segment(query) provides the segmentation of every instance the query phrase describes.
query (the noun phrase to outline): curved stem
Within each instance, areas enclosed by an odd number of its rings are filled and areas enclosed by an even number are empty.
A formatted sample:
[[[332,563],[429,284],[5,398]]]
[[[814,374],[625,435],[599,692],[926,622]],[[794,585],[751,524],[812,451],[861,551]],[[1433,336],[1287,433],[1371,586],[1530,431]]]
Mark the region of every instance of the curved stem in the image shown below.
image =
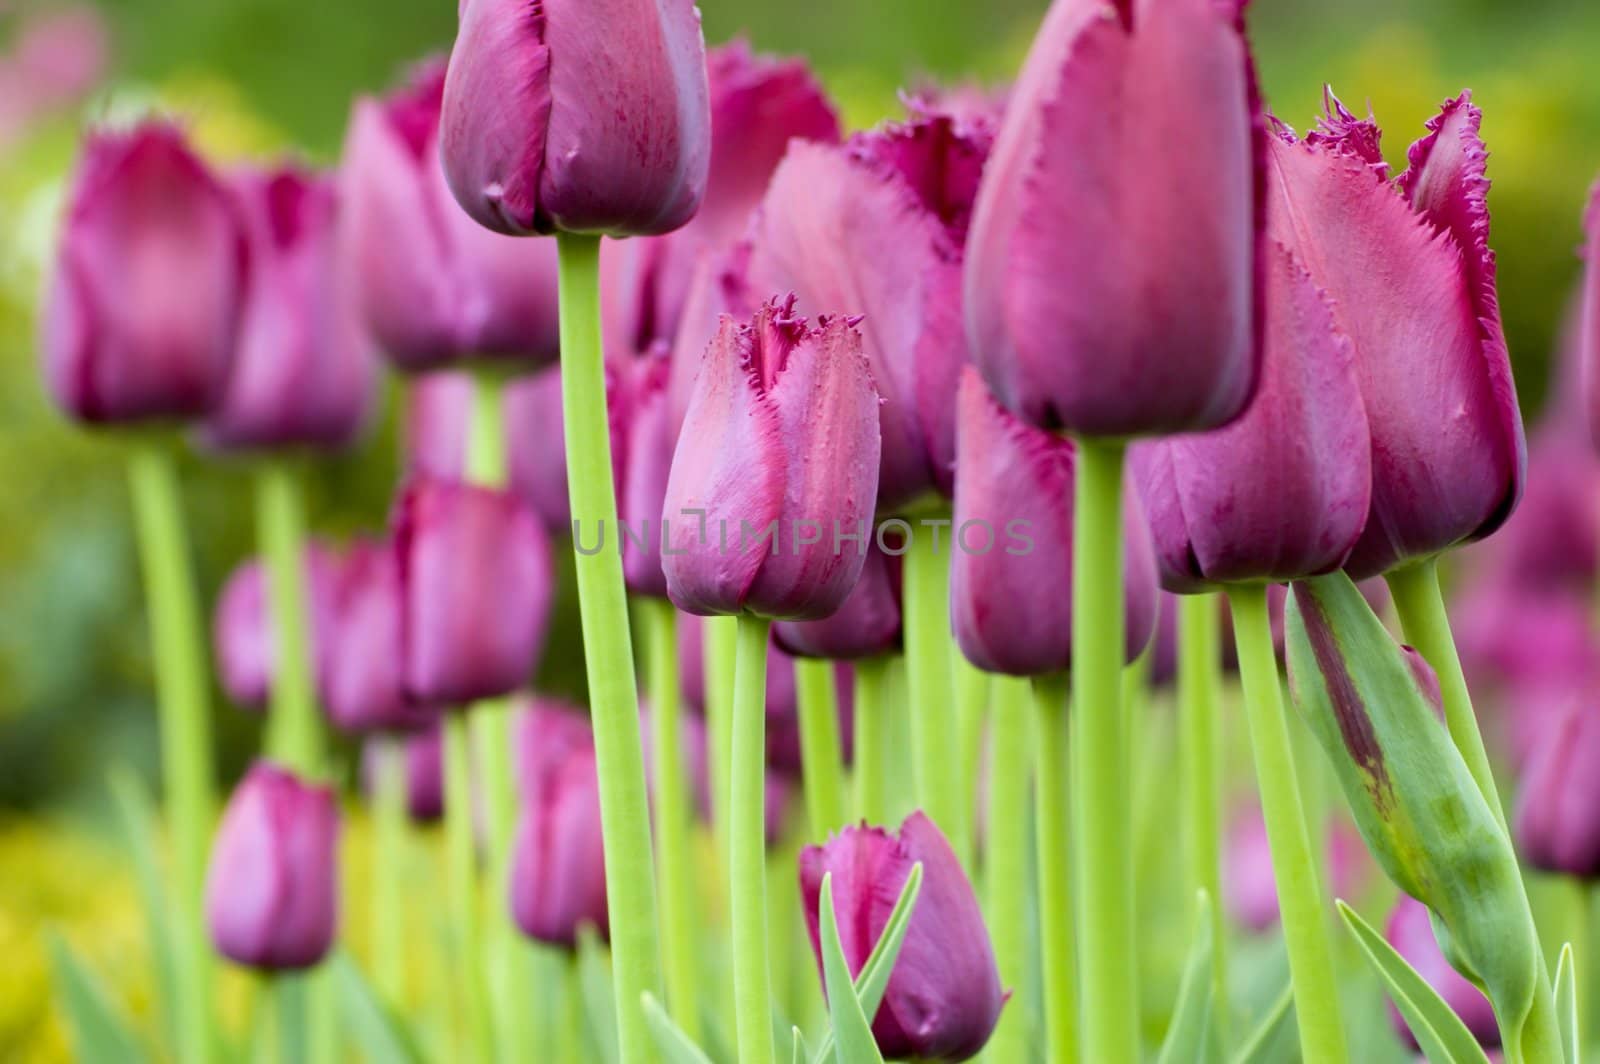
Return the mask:
[[[773,1064],[774,1056],[770,969],[768,963],[765,870],[765,691],[769,621],[745,615],[739,618],[732,735],[730,833],[731,907],[738,1058],[742,1064]]]
[[[257,476],[257,508],[258,534],[266,569],[269,608],[273,629],[273,670],[269,724],[269,755],[304,778],[316,778],[324,772],[325,744],[322,722],[318,712],[312,669],[312,634],[309,629],[307,568],[304,509],[298,481],[286,458],[267,458]]]
[[[1219,1044],[1228,1047],[1230,1011],[1227,992],[1226,939],[1221,887],[1221,845],[1222,805],[1220,779],[1222,752],[1218,714],[1222,684],[1219,603],[1215,594],[1181,596],[1178,600],[1179,651],[1177,683],[1180,756],[1184,791],[1184,836],[1188,894],[1203,888],[1211,899],[1214,1022],[1218,1028]]]
[[[649,816],[627,607],[619,551],[604,548],[592,554],[575,551],[582,628],[599,778],[620,1060],[625,1064],[654,1057],[653,1044],[642,1012],[643,993],[660,993],[661,980]],[[616,534],[617,521],[600,327],[598,237],[563,233],[558,236],[563,406],[570,503],[575,527]]]
[[[1309,1064],[1344,1062],[1347,1058],[1325,903],[1316,872],[1317,864],[1307,828],[1283,703],[1264,586],[1231,588],[1229,594],[1253,752],[1281,912],[1281,920],[1290,966],[1303,1058]]]
[[[1031,760],[1030,695],[1027,681],[1012,677],[992,678],[994,697],[989,785],[988,855],[985,876],[989,928],[1003,986],[1015,988],[1025,985],[1028,950],[1025,914],[1027,902],[1027,819]],[[985,1053],[996,1064],[1023,1064],[1028,1058],[1028,1032],[1023,1012],[1014,1001],[1003,1012]],[[1052,1043],[1052,1059],[1066,1060],[1072,1057]],[[1071,931],[1063,909],[1053,924]],[[1075,1002],[1066,1011],[1070,1019],[1075,1019]]]
[[[798,714],[799,718],[804,790],[812,841],[819,842],[844,825],[846,817],[834,663],[828,660],[797,658],[795,662]]]
[[[1064,674],[1034,680],[1037,753],[1036,840],[1038,855],[1038,888],[1046,1031],[1047,1060],[1069,1064],[1080,1059],[1094,1060],[1085,1047],[1083,1058],[1079,1058],[1079,979],[1072,920],[1074,897],[1072,877],[1071,840],[1074,834],[1083,839],[1083,824],[1072,822],[1071,722],[1069,716],[1069,678]],[[1087,1009],[1091,996],[1085,986],[1082,1005]],[[1089,861],[1088,854],[1080,850],[1080,860]],[[1085,958],[1086,979],[1090,960]],[[1120,845],[1127,847],[1127,836]]]
[[[905,653],[908,673],[912,750],[918,804],[944,833],[963,865],[969,860],[968,813],[959,799],[961,788],[952,785],[959,775],[959,728],[953,701],[954,675],[951,648],[949,609],[949,520],[939,526],[927,521],[909,539],[904,557],[903,612]]]
[[[883,826],[888,822],[888,776],[886,760],[890,755],[890,705],[886,689],[889,679],[889,658],[875,658],[858,662],[855,667],[854,736],[855,816],[869,824]]]
[[[376,770],[372,807],[374,842],[372,916],[373,964],[379,990],[389,1007],[399,1009],[404,1003],[406,966],[402,886],[406,879],[405,858],[408,788],[405,741],[400,737],[386,734],[374,737]]]

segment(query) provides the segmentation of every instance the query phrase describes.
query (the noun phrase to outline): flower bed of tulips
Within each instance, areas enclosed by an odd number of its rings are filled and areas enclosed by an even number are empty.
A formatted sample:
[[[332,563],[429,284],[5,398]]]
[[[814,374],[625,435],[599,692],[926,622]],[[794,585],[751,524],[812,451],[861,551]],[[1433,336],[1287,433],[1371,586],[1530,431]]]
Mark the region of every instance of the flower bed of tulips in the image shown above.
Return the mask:
[[[1392,173],[1377,124],[1328,93],[1309,128],[1290,127],[1261,97],[1240,0],[1054,0],[1013,83],[907,93],[901,118],[851,132],[803,61],[705,41],[692,0],[463,0],[452,54],[422,59],[388,95],[355,100],[335,171],[282,160],[226,167],[200,153],[180,119],[156,114],[87,130],[64,206],[39,330],[44,387],[64,415],[114,442],[126,465],[160,715],[162,794],[113,779],[149,960],[148,1008],[58,938],[49,950],[75,1053],[85,1060],[829,1061],[1370,1061],[1416,1051],[1431,1061],[1580,1064],[1593,987],[1588,884],[1600,871],[1599,658],[1591,630],[1600,571],[1600,197],[1583,220],[1590,265],[1554,410],[1525,432],[1501,321],[1480,113],[1467,90],[1447,97]],[[385,367],[404,390],[403,464],[387,526],[336,539],[313,527],[303,486],[308,468],[349,447],[371,423]],[[251,483],[258,544],[209,610],[196,593],[180,456],[192,450]],[[212,670],[235,707],[264,714],[260,755],[224,795],[214,760]],[[576,626],[588,704],[531,689],[559,623]],[[1479,541],[1447,610],[1439,561]],[[1486,691],[1523,704],[1506,727],[1473,708]],[[345,780],[333,733],[360,741],[358,778]],[[578,610],[553,610],[570,571]]]

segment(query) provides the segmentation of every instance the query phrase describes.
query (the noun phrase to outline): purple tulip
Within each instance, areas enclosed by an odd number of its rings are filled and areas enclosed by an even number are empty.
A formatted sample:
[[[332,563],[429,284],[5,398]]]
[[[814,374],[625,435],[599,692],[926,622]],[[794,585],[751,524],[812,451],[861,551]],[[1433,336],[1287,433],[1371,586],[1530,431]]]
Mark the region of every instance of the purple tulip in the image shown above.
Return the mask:
[[[1600,709],[1586,702],[1547,725],[1523,772],[1515,820],[1516,846],[1527,863],[1541,870],[1589,880],[1600,877]]]
[[[1255,933],[1267,932],[1277,926],[1279,919],[1279,904],[1265,821],[1259,806],[1252,805],[1235,813],[1227,833],[1223,881],[1224,904],[1231,919],[1242,928]],[[1347,897],[1360,888],[1371,866],[1362,841],[1349,825],[1339,819],[1330,823],[1326,836],[1326,863],[1332,894],[1337,897]]]
[[[403,687],[412,701],[457,707],[514,691],[528,680],[542,651],[551,600],[553,579],[548,541],[532,511],[513,494],[449,481],[421,478],[407,486],[397,507],[394,536],[400,580]]]
[[[442,60],[420,65],[411,84],[384,99],[362,98],[355,105],[345,146],[342,170],[346,246],[364,318],[385,354],[399,369],[415,372],[484,357],[540,364],[554,361],[559,350],[555,244],[545,240],[515,240],[484,230],[459,208],[446,185],[439,157],[439,124],[445,74]]]
[[[276,670],[275,638],[264,569],[258,560],[249,560],[238,567],[229,578],[219,598],[213,624],[213,637],[222,687],[236,705],[250,710],[267,707]],[[314,673],[319,689],[324,688],[330,665],[331,639],[335,631],[338,599],[345,561],[332,549],[309,542],[305,550],[304,588],[311,621],[310,639]]]
[[[1410,148],[1408,171],[1391,184],[1377,147],[1380,132],[1372,119],[1357,120],[1331,96],[1320,127],[1299,141],[1281,124],[1269,152],[1269,233],[1293,253],[1331,300],[1337,326],[1351,341],[1371,438],[1372,500],[1366,527],[1346,566],[1354,577],[1371,576],[1495,531],[1519,500],[1526,462],[1524,437],[1496,299],[1494,255],[1488,246],[1486,152],[1478,135],[1480,114],[1464,92],[1428,123],[1429,134]]]
[[[800,854],[800,883],[808,930],[821,967],[819,912],[823,876],[832,873],[832,898],[845,958],[852,976],[859,973],[882,931],[914,864],[923,864],[923,882],[902,946],[871,1029],[884,1057],[960,1061],[979,1053],[993,1031],[1006,999],[979,904],[957,858],[936,826],[920,811],[909,815],[895,836],[880,828],[846,827],[821,846],[807,846]]]
[[[523,700],[516,709],[513,746],[514,765],[520,792],[529,800],[541,792],[547,780],[574,752],[593,751],[593,732],[586,713],[582,708],[555,699],[534,696]]]
[[[708,739],[704,719],[694,713],[681,716],[683,747],[697,815],[708,823],[712,814],[712,799],[708,763]],[[768,845],[775,844],[782,836],[793,799],[793,788],[790,778],[770,767],[766,771],[764,792],[765,838]],[[641,730],[647,774],[653,772],[652,731],[649,722],[649,707],[646,703],[641,705]]]
[[[827,618],[811,621],[783,621],[773,626],[773,637],[777,647],[794,656],[836,659],[856,659],[889,654],[899,649],[901,642],[901,567],[899,555],[886,555],[873,541],[869,546],[860,578],[837,612]]]
[[[541,751],[539,771],[523,773],[521,814],[514,844],[510,905],[518,927],[532,939],[572,949],[581,925],[590,924],[604,937],[609,927],[600,816],[599,788],[592,739],[584,726],[583,742],[573,742],[560,731],[553,733],[566,743],[558,758],[553,751]],[[581,726],[582,718],[571,714],[558,714]],[[552,724],[548,718],[540,722],[545,728]]]
[[[612,374],[630,378],[620,409],[625,411],[617,428],[624,438],[621,449],[621,474],[617,483],[619,522],[618,535],[623,553],[623,571],[628,590],[639,595],[666,598],[668,591],[662,556],[664,501],[677,438],[670,420],[668,392],[670,365],[667,351],[662,349],[615,366]]]
[[[967,325],[974,359],[1001,403],[1035,425],[1105,436],[1159,435],[1219,428],[1244,411],[1255,385],[1261,131],[1250,55],[1236,4],[1204,0],[1054,0],[1013,90],[978,199],[966,260]]]
[[[663,538],[672,545],[662,560],[671,599],[684,611],[701,614],[749,612],[778,619],[817,619],[841,607],[860,575],[876,496],[880,444],[877,396],[853,319],[821,317],[814,329],[794,313],[792,300],[767,302],[747,326],[727,318],[705,356],[668,479],[662,519],[671,524]],[[854,547],[837,537],[857,536]]]
[[[439,721],[435,720],[426,727],[402,738],[408,815],[417,824],[426,824],[438,821],[443,816],[444,798],[442,727]],[[361,769],[363,785],[369,795],[374,792],[377,782],[379,747],[376,741],[370,739],[363,744]]]
[[[1537,591],[1501,576],[1465,590],[1453,606],[1460,655],[1470,680],[1478,686],[1513,688],[1546,679],[1568,681],[1591,672],[1600,658],[1596,651],[1600,641],[1592,627],[1593,604],[1589,596]]]
[[[1490,1003],[1481,991],[1452,967],[1437,942],[1427,906],[1403,895],[1390,915],[1384,934],[1390,944],[1429,984],[1455,1012],[1475,1038],[1486,1047],[1495,1047],[1501,1044],[1500,1030]],[[1398,1010],[1391,1003],[1390,1016],[1396,1030],[1412,1049],[1420,1048]]]
[[[706,65],[699,13],[691,0],[545,0],[532,8],[522,0],[461,0],[458,32],[445,85],[441,140],[445,172],[458,201],[484,227],[512,235],[562,230],[620,236],[661,234],[681,227],[694,216],[706,192],[712,144]]]
[[[874,382],[882,393],[879,505],[889,512],[934,492],[949,497],[952,485],[955,442],[955,391],[968,354],[961,313],[961,252],[990,138],[984,127],[964,125],[946,116],[934,116],[858,135],[843,147],[812,143],[794,143],[774,176],[753,228],[747,285],[756,292],[794,291],[801,312],[835,311],[865,315],[860,334]]]
[[[100,423],[198,417],[210,413],[222,396],[232,364],[244,297],[248,258],[242,223],[235,203],[174,126],[152,120],[127,132],[98,131],[88,136],[72,185],[42,325],[43,368],[51,395],[65,413],[83,422]]]
[[[985,671],[1025,676],[1056,673],[1071,667],[1071,545],[1073,538],[1074,446],[1070,439],[1030,426],[1001,407],[988,392],[975,370],[964,372],[959,399],[959,432],[951,568],[950,612],[957,643],[968,660]],[[1125,657],[1132,662],[1149,642],[1158,610],[1155,566],[1141,509],[1131,491],[1124,500]]]
[[[1589,203],[1584,217],[1585,241],[1585,265],[1577,347],[1581,368],[1581,384],[1590,431],[1596,445],[1600,447],[1600,181],[1591,190]]]
[[[322,695],[329,719],[342,730],[356,735],[374,731],[409,731],[428,726],[436,718],[433,709],[412,703],[404,691],[401,658],[401,586],[399,560],[391,544],[359,543],[351,548],[343,563],[322,672]]]
[[[212,851],[206,885],[206,914],[215,949],[235,963],[263,970],[296,970],[314,967],[330,950],[336,933],[338,902],[337,847],[340,815],[333,789],[307,784],[271,762],[256,761],[227,804]]]

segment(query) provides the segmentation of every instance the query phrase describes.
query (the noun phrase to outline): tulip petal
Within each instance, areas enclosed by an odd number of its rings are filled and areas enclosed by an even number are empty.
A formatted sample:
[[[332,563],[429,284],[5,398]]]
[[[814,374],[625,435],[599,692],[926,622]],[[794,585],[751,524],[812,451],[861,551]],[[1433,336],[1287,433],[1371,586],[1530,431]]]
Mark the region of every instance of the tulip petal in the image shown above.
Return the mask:
[[[1585,265],[1582,295],[1579,346],[1584,399],[1592,439],[1600,447],[1600,180],[1592,189],[1584,220],[1586,238],[1584,250]]]

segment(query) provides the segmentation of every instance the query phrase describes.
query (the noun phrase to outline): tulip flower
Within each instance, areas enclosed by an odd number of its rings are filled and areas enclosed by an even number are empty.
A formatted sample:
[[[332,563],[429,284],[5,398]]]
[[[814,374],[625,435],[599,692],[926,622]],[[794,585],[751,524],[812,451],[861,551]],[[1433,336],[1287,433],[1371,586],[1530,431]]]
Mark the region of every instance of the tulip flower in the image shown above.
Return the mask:
[[[418,824],[434,823],[442,817],[444,808],[442,729],[439,721],[435,720],[427,726],[402,738],[406,786],[406,808],[411,819]],[[362,747],[362,782],[369,794],[377,787],[377,759],[381,752],[375,740],[370,738]]]
[[[671,547],[662,558],[669,594],[679,609],[704,615],[748,612],[778,619],[816,619],[839,609],[860,577],[877,483],[879,451],[878,400],[853,320],[823,317],[814,328],[794,313],[793,299],[765,303],[749,325],[726,319],[706,355],[668,478],[663,514]],[[841,537],[859,536],[853,547]]]
[[[1260,131],[1251,59],[1236,5],[1200,0],[1117,0],[1109,4],[1054,0],[1013,90],[979,194],[966,256],[966,304],[972,356],[1001,403],[1035,425],[1097,436],[1160,435],[1216,428],[1242,413],[1254,390]]]
[[[344,731],[359,734],[375,731],[409,731],[428,726],[436,720],[432,709],[412,703],[404,691],[401,657],[401,584],[399,559],[390,544],[363,543],[353,546],[343,563],[330,630],[321,666],[323,700],[330,720]]]
[[[521,816],[514,845],[509,904],[518,927],[532,939],[570,949],[575,946],[580,926],[590,923],[603,937],[609,929],[598,781],[591,737],[587,742],[569,747],[559,761],[551,760],[532,778],[525,777]]]
[[[559,350],[556,279],[556,249],[553,241],[511,239],[485,230],[459,209],[446,186],[439,156],[439,124],[445,77],[443,61],[422,63],[409,85],[382,99],[362,98],[355,104],[343,155],[344,239],[364,318],[381,348],[396,366],[411,373],[482,357],[538,364],[553,362]]]
[[[1385,938],[1409,965],[1420,974],[1458,1016],[1482,1046],[1495,1047],[1501,1044],[1500,1030],[1490,1003],[1481,991],[1453,968],[1437,941],[1427,907],[1414,899],[1402,896],[1390,916],[1385,928]],[[1420,1048],[1400,1013],[1391,1003],[1390,1016],[1396,1030],[1413,1050]]]
[[[97,131],[88,137],[72,183],[42,326],[42,346],[46,383],[55,402],[68,415],[87,424],[199,417],[211,411],[222,397],[232,365],[245,291],[247,254],[242,220],[228,193],[173,125],[151,120],[129,131]]]
[[[698,11],[690,0],[549,0],[532,9],[517,0],[462,0],[458,33],[445,82],[441,139],[445,172],[457,200],[483,227],[513,235],[562,231],[620,236],[661,234],[679,228],[693,217],[705,195],[711,152],[711,130],[704,45]]]
[[[800,855],[800,886],[811,943],[821,965],[819,913],[823,877],[831,873],[834,906],[844,954],[852,976],[858,974],[881,934],[914,864],[923,863],[923,884],[872,1030],[880,1051],[887,1059],[966,1060],[981,1050],[995,1027],[1005,1000],[983,916],[971,885],[945,838],[928,818],[917,811],[905,820],[896,834],[865,826],[845,828],[822,846],[807,846]]]
[[[668,591],[661,553],[665,535],[664,508],[667,486],[677,440],[670,419],[668,392],[670,365],[665,349],[646,355],[614,373],[631,377],[623,404],[612,403],[614,429],[624,435],[619,451],[621,471],[617,479],[619,525],[618,534],[623,555],[623,571],[627,588],[635,594],[666,598]],[[620,417],[615,413],[621,405],[627,411]]]
[[[693,714],[685,714],[680,717],[682,732],[682,748],[688,771],[688,776],[696,813],[704,821],[709,822],[712,816],[713,797],[709,768],[708,734],[704,718]],[[787,821],[793,792],[792,777],[769,766],[766,774],[764,794],[765,840],[770,847],[780,841]],[[647,774],[654,762],[651,744],[655,733],[649,722],[649,706],[641,707],[641,729]]]
[[[336,931],[338,902],[337,869],[338,806],[332,788],[307,784],[271,762],[259,761],[250,769],[230,799],[217,832],[206,883],[206,911],[212,939],[218,951],[235,963],[267,971],[304,969],[315,966],[330,950]]]
[[[109,33],[104,18],[94,7],[68,6],[57,10],[37,9],[12,28],[7,52],[0,55],[0,145],[0,155],[45,120],[78,104],[94,90],[107,73]]]
[[[886,555],[874,542],[869,545],[861,576],[839,610],[830,617],[814,621],[780,622],[774,626],[773,635],[776,646],[792,656],[834,659],[858,659],[893,653],[901,644],[901,566],[898,555]]]
[[[222,687],[237,707],[262,710],[267,705],[276,671],[273,628],[269,611],[265,574],[260,560],[251,560],[239,566],[229,578],[219,598],[213,624],[213,637]],[[305,550],[305,577],[311,621],[314,670],[320,685],[328,676],[332,662],[332,642],[337,626],[338,603],[346,562],[332,550],[312,542]]]
[[[1064,437],[1033,428],[1002,408],[989,394],[975,370],[964,373],[959,400],[959,432],[951,572],[950,610],[957,643],[970,662],[987,671],[1024,676],[1060,673],[1071,666],[1072,562],[1066,551],[1073,538],[1074,443]],[[1155,565],[1139,502],[1130,494],[1125,497],[1123,528],[1127,546],[1124,559],[1125,633],[1125,660],[1136,659],[1152,636],[1157,608]]]
[[[593,732],[583,709],[557,700],[537,697],[525,701],[517,708],[513,743],[514,767],[520,791],[525,800],[533,800],[543,789],[548,779],[573,753],[593,750]]]
[[[353,279],[337,252],[337,227],[340,207],[332,178],[287,166],[275,171],[242,173],[231,184],[245,222],[250,254],[249,278],[233,366],[223,398],[206,422],[206,437],[212,444],[229,449],[290,447],[296,445],[336,449],[351,442],[366,423],[376,395],[376,359],[354,301]]]
[[[1253,932],[1264,932],[1277,926],[1279,918],[1278,896],[1264,819],[1259,808],[1253,806],[1237,813],[1228,831],[1223,878],[1224,900],[1229,916],[1242,927]],[[1333,821],[1326,834],[1326,867],[1333,897],[1344,898],[1359,889],[1369,865],[1359,837],[1342,821]]]
[[[443,705],[461,705],[511,692],[528,680],[542,649],[552,592],[552,576],[548,542],[532,511],[512,494],[453,482],[423,478],[414,481],[403,493],[395,514],[394,539],[400,578],[401,652],[404,690],[413,701]]]
[[[1589,205],[1584,216],[1585,242],[1585,267],[1578,344],[1582,388],[1591,434],[1600,445],[1600,181],[1591,190]]]
[[[1544,871],[1590,880],[1600,877],[1600,771],[1600,713],[1586,703],[1547,725],[1526,766],[1522,779],[1515,820],[1515,833],[1518,849],[1527,863]]]

